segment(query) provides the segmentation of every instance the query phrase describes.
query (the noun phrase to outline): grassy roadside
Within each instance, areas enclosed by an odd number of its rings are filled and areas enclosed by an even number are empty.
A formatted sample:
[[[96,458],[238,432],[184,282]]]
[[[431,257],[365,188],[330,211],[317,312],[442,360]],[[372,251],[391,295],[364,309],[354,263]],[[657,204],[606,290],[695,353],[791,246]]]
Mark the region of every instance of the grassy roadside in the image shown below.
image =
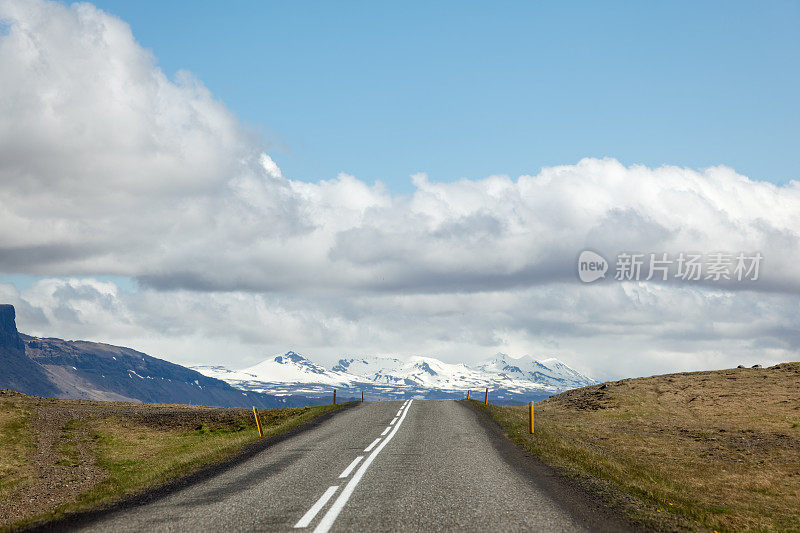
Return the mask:
[[[60,496],[61,502],[43,511],[41,507],[21,512],[12,520],[0,513],[0,531],[11,530],[30,524],[59,518],[67,514],[106,506],[127,495],[135,494],[234,456],[247,446],[259,440],[252,413],[244,409],[215,410],[185,406],[159,406],[157,413],[151,414],[140,404],[128,404],[137,412],[129,417],[119,403],[109,412],[104,412],[102,402],[90,402],[98,405],[86,412],[69,410],[67,421],[55,429],[56,436],[48,443],[37,443],[48,448],[48,465],[38,470],[51,480],[41,487],[32,486],[28,478],[27,492],[41,496],[41,491],[83,482],[80,492]],[[42,453],[32,453],[35,429],[23,413],[0,418],[4,424],[3,439],[10,439],[18,444],[0,453],[9,472],[15,472],[20,484],[26,480],[24,472],[35,473]],[[260,410],[265,438],[281,434],[347,404],[323,406]],[[4,474],[2,490],[7,490],[7,496],[21,500],[26,498],[25,491],[16,491]],[[0,402],[0,413],[10,412],[7,402]],[[58,400],[48,400],[45,409]]]
[[[138,492],[145,488],[159,485],[173,479],[190,473],[203,466],[219,462],[238,453],[246,446],[260,440],[257,431],[249,417],[214,429],[203,423],[195,431],[175,433],[147,427],[128,427],[119,419],[105,419],[93,427],[92,439],[96,441],[96,452],[98,465],[108,472],[108,476],[93,489],[81,495],[75,503],[69,506],[68,512],[94,507],[112,502],[124,495]],[[341,408],[344,404],[322,406],[264,410],[260,412],[265,438],[278,435],[310,421],[316,417]]]
[[[12,492],[29,483],[31,478],[31,474],[28,464],[29,458],[35,446],[35,441],[30,422],[30,410],[25,408],[23,401],[13,401],[0,402],[0,501],[5,500]]]
[[[720,531],[800,531],[800,362],[764,369],[741,369],[656,376],[604,384],[571,391],[536,403],[535,436],[528,433],[528,407],[477,406],[488,411],[501,425],[510,439],[544,461],[582,479],[636,519],[655,529],[706,529]]]

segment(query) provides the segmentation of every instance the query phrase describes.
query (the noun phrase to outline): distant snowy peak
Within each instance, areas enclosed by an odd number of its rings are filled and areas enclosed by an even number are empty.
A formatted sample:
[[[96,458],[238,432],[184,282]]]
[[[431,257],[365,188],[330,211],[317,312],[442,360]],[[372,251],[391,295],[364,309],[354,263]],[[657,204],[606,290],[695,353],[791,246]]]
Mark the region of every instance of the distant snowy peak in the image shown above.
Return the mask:
[[[313,362],[303,356],[292,351],[290,351],[282,355],[276,355],[240,372],[250,376],[255,380],[263,382],[298,383],[315,383],[335,385],[344,385],[352,382],[352,377],[344,372],[330,371],[324,367]]]
[[[471,365],[471,368],[483,372],[495,374],[508,374],[509,376],[522,377],[528,372],[529,361],[523,358],[517,359],[513,359],[499,352],[496,356],[485,361]]]
[[[595,383],[555,358],[538,361],[528,356],[515,359],[501,353],[485,361],[473,365],[446,363],[432,357],[412,357],[405,360],[391,357],[367,357],[343,358],[329,370],[294,352],[290,351],[281,355],[276,355],[244,370],[234,371],[218,366],[199,366],[194,368],[205,375],[221,379],[235,386],[249,390],[289,393],[299,390],[310,391],[335,388],[389,391],[443,391],[459,391],[480,389],[486,387],[505,390],[520,394],[529,393],[550,394]]]
[[[328,371],[323,367],[314,363],[303,356],[292,351],[280,355],[276,355],[242,371],[258,378],[263,378],[267,380],[278,376],[290,378],[307,374],[312,374],[323,375]]]
[[[360,358],[342,359],[331,369],[335,371],[347,372],[362,379],[375,384],[419,386],[433,388],[460,388],[466,381],[478,381],[482,379],[480,375],[462,364],[449,364],[430,357],[412,357],[406,360],[388,357],[362,357]]]
[[[253,366],[237,371],[218,366],[195,366],[194,369],[208,376],[224,380],[233,385],[244,389],[261,391],[272,389],[274,385],[310,384],[316,385],[346,387],[351,385],[355,381],[355,377],[347,373],[328,370],[324,367],[293,351],[283,354],[275,355]]]
[[[553,386],[560,388],[573,388],[585,386],[595,383],[593,379],[584,376],[556,358],[550,358],[539,361],[529,356],[525,356],[518,358],[513,358],[505,354],[498,353],[495,357],[471,366],[475,369],[490,374],[506,375],[510,378],[521,378]]]
[[[340,359],[337,364],[332,367],[331,371],[342,372],[346,372],[353,375],[371,379],[378,373],[385,371],[390,371],[401,367],[403,363],[401,360],[389,357],[379,357],[373,356],[371,357],[364,357],[344,359]]]

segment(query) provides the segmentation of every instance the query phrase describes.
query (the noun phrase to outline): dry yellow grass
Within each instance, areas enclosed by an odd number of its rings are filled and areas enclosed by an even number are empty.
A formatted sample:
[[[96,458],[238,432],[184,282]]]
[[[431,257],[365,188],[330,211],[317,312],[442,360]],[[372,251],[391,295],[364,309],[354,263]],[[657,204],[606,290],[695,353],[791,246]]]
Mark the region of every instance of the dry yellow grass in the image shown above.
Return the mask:
[[[724,531],[800,531],[800,363],[788,363],[765,369],[741,369],[676,374],[612,382],[570,391],[536,403],[536,434],[528,435],[528,407],[489,407],[490,412],[504,427],[511,438],[547,462],[583,476],[603,480],[625,493],[632,495],[644,505],[628,505],[629,512],[647,523]]]

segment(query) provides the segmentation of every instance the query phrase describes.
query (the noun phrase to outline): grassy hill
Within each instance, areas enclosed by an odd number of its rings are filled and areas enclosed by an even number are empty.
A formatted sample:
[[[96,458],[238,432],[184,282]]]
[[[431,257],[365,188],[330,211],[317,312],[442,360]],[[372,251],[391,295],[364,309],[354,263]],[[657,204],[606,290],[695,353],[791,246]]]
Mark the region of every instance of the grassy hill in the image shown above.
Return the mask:
[[[251,410],[237,408],[219,408],[178,405],[48,399],[28,396],[4,389],[0,394],[0,532],[36,521],[56,518],[68,513],[107,505],[127,495],[136,493],[233,456],[259,439]],[[343,405],[303,407],[260,410],[266,437],[279,434]]]
[[[512,440],[550,464],[561,468],[643,523],[658,529],[704,529],[715,530],[800,531],[800,363],[787,363],[764,369],[738,369],[674,374],[611,382],[565,392],[535,404],[535,435],[528,433],[528,407],[487,407]]]

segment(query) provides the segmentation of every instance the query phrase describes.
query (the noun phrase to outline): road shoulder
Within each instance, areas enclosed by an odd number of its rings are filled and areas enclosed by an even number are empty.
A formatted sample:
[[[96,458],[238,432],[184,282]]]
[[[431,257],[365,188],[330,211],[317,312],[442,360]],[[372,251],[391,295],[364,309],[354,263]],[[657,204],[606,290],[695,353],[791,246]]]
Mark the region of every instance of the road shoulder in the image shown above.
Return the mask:
[[[644,528],[643,524],[633,521],[624,511],[624,502],[628,497],[623,494],[615,494],[612,488],[570,475],[565,471],[546,464],[514,443],[507,437],[503,428],[488,412],[472,402],[463,400],[457,403],[474,414],[494,447],[504,460],[522,477],[555,500],[570,514],[592,531],[640,531]]]

